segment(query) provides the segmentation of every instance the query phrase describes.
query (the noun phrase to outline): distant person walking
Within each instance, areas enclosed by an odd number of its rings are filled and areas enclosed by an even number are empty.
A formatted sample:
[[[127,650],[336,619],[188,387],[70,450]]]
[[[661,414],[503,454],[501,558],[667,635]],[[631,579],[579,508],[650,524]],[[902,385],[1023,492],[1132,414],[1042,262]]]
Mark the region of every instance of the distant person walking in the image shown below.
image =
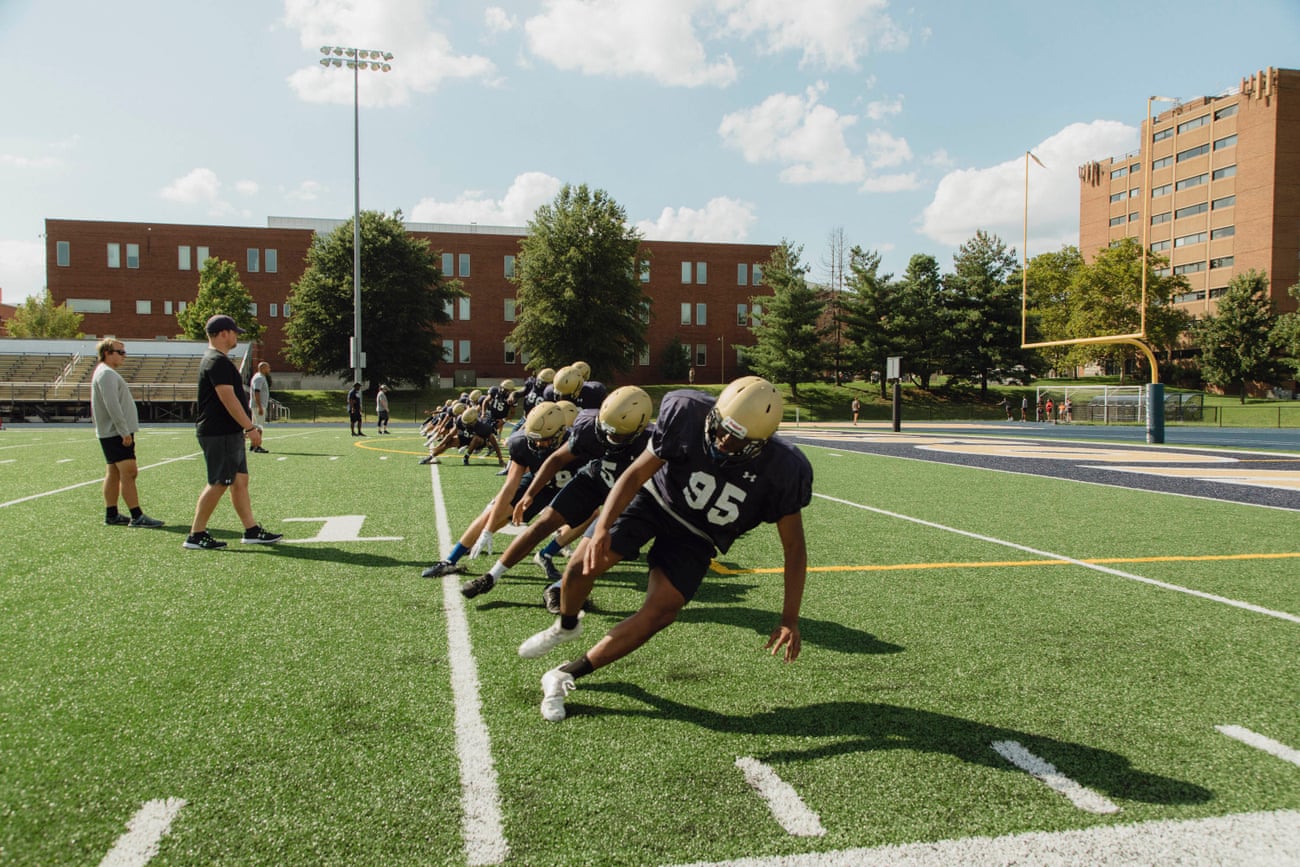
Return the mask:
[[[97,345],[99,363],[93,373],[91,385],[91,407],[95,430],[107,463],[107,471],[102,485],[105,504],[105,524],[110,526],[121,525],[140,528],[160,527],[164,523],[145,514],[139,505],[136,481],[138,470],[135,452],[135,434],[139,428],[137,408],[126,382],[117,371],[127,353],[122,343],[112,338],[106,338]],[[119,513],[118,504],[119,498],[128,506],[130,518]]]
[[[1028,396],[1023,394],[1021,404],[1021,421],[1027,421],[1028,401]]]
[[[249,544],[265,544],[279,542],[283,536],[263,529],[254,518],[249,493],[249,477],[244,442],[245,437],[255,446],[261,446],[262,430],[254,425],[245,410],[247,403],[238,369],[227,355],[238,344],[238,335],[242,332],[231,317],[219,314],[210,318],[205,326],[210,344],[202,359],[198,380],[196,433],[206,466],[207,483],[197,502],[191,532],[183,544],[183,548],[211,550],[224,548],[228,544],[212,537],[207,530],[208,521],[223,495],[229,490],[232,504],[244,527],[242,542]]]
[[[1009,399],[1004,396],[1000,404],[1008,421],[1014,421],[1011,406]]]
[[[376,395],[376,406],[377,420],[376,425],[378,434],[389,434],[388,427],[390,415],[388,391],[388,385],[380,385]]]
[[[354,383],[346,398],[350,424],[350,433],[355,436],[365,436],[362,430],[362,406],[361,383]]]
[[[1050,421],[1055,424],[1055,418],[1053,414],[1054,410],[1054,401],[1049,397],[1045,403],[1045,416],[1044,421]]]
[[[861,407],[861,403],[859,398],[855,396],[851,404],[852,422],[856,426],[858,423]]]
[[[249,404],[250,414],[253,424],[260,428],[266,424],[270,399],[269,380],[267,376],[270,370],[268,362],[263,361],[257,366],[257,371],[250,380]],[[268,453],[266,449],[259,445],[250,445],[250,451],[257,453]]]

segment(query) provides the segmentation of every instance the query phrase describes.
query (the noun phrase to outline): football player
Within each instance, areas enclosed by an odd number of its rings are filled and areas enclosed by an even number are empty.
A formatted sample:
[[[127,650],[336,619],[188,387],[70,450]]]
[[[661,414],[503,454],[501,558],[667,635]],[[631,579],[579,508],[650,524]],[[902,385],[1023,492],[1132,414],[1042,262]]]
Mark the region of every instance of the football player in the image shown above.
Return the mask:
[[[649,572],[646,596],[639,610],[615,626],[585,654],[543,674],[541,713],[549,721],[564,720],[566,695],[576,687],[576,680],[631,653],[672,622],[698,589],[717,550],[725,553],[737,538],[760,523],[775,523],[784,554],[784,602],[779,622],[764,645],[774,655],[783,650],[785,662],[795,661],[802,649],[798,618],[806,579],[807,555],[801,513],[811,500],[812,467],[798,448],[774,436],[783,412],[783,401],[773,384],[758,377],[744,377],[729,384],[716,399],[695,390],[675,390],[664,397],[651,443],[612,486],[582,557],[569,560],[563,577],[560,616],[554,624],[521,643],[519,655],[535,658],[581,636],[580,612],[596,578],[621,560],[638,557],[642,546],[654,539],[647,556]]]

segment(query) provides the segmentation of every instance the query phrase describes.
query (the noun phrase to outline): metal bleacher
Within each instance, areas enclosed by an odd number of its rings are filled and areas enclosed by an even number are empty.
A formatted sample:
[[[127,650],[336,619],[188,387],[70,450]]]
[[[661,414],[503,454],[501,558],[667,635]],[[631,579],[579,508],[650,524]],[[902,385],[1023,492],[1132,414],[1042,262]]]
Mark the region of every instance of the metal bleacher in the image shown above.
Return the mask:
[[[7,420],[77,421],[90,419],[90,383],[98,360],[94,353],[18,353],[0,352],[0,415]],[[192,418],[197,397],[197,379],[201,355],[131,354],[123,359],[119,372],[130,385],[142,419],[150,421],[181,420]]]

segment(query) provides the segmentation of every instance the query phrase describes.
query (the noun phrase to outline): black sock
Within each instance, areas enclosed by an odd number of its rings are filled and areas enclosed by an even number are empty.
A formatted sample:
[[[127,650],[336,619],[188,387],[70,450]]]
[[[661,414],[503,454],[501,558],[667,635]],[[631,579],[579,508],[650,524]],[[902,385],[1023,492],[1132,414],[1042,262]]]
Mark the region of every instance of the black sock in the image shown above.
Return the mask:
[[[251,527],[245,529],[244,536],[246,538],[250,538],[256,536],[261,529],[260,524],[256,524]]]
[[[575,680],[594,671],[594,667],[586,655],[582,657],[571,661],[561,666],[560,670],[572,675]]]
[[[579,618],[576,614],[572,616],[560,614],[560,626],[567,631],[574,629],[578,626]]]
[[[130,513],[132,518],[139,518],[143,513],[142,509],[139,506],[130,508]]]
[[[119,511],[117,505],[107,506],[105,511],[106,519],[111,519],[117,517]]]

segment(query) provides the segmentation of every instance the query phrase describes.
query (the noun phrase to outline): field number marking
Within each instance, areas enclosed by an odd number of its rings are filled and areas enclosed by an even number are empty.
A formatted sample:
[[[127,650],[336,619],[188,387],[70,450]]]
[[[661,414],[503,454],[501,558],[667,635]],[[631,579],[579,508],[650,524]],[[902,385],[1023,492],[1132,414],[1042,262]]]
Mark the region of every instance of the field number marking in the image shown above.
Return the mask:
[[[326,542],[336,543],[341,542],[398,541],[404,537],[396,536],[362,537],[360,531],[366,515],[346,515],[344,516],[289,518],[281,519],[287,522],[322,522],[322,525],[315,536],[303,539],[287,539],[286,542],[301,543]]]
[[[995,741],[991,747],[1009,762],[1042,782],[1051,789],[1064,796],[1080,809],[1091,813],[1107,814],[1120,812],[1120,808],[1102,795],[1083,786],[1058,772],[1055,766],[1030,752],[1017,741]]]
[[[793,787],[780,778],[771,767],[750,757],[740,757],[734,763],[743,772],[746,782],[764,799],[776,821],[791,835],[805,837],[824,836],[826,832],[817,814],[808,808]]]
[[[142,867],[157,854],[161,838],[167,834],[174,819],[186,802],[183,798],[147,801],[127,824],[127,833],[122,835],[100,863],[100,867]]]

